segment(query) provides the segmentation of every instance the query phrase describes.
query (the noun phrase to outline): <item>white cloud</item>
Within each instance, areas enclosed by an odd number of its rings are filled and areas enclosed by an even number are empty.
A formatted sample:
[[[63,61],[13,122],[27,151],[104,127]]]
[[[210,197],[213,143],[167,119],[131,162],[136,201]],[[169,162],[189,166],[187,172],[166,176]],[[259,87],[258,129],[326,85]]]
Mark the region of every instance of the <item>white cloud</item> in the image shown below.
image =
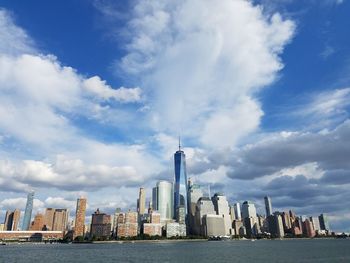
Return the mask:
[[[4,53],[8,54],[15,55],[23,53],[31,53],[35,50],[33,42],[26,32],[21,28],[17,27],[14,22],[12,15],[7,11],[1,8],[0,9],[0,53]]]
[[[278,13],[268,17],[263,14],[261,8],[246,0],[213,2],[209,1],[155,1],[149,2],[139,1],[134,7],[133,18],[129,21],[130,39],[126,46],[129,52],[120,62],[119,66],[129,73],[136,73],[144,85],[143,90],[147,93],[150,104],[150,125],[158,131],[173,134],[180,134],[197,139],[208,146],[232,146],[237,140],[258,128],[262,113],[260,106],[253,98],[255,92],[274,81],[277,73],[283,66],[279,57],[284,47],[290,40],[294,31],[294,23],[289,20],[284,20]],[[216,121],[221,119],[221,123],[215,127]]]
[[[101,80],[99,76],[95,76],[88,79],[84,80],[83,85],[88,91],[102,99],[106,100],[111,99],[115,99],[116,101],[127,102],[137,102],[141,100],[141,89],[137,87],[138,88],[126,88],[122,87],[118,89],[112,89],[108,84],[107,86],[106,81]]]

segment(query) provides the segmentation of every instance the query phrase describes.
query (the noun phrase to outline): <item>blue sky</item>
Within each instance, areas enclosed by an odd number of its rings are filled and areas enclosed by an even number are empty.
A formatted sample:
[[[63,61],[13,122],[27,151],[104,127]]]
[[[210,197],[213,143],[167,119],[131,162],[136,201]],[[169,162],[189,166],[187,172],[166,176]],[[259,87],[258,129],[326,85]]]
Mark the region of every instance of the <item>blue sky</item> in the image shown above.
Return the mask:
[[[315,215],[327,211],[335,230],[350,230],[349,192],[350,170],[347,158],[350,150],[350,124],[349,117],[350,91],[350,36],[349,1],[332,0],[308,1],[227,0],[218,2],[204,1],[101,1],[1,1],[0,6],[0,206],[2,218],[6,209],[24,208],[26,191],[34,188],[36,192],[36,212],[48,206],[67,207],[74,211],[75,198],[83,194],[89,199],[89,213],[98,207],[110,213],[117,207],[135,207],[138,187],[143,186],[149,191],[158,179],[173,179],[172,153],[177,149],[177,137],[181,135],[187,157],[188,173],[196,182],[204,185],[211,184],[212,189],[225,192],[231,202],[249,200],[256,203],[259,212],[263,213],[263,195],[270,194],[275,210],[292,209],[300,214]]]

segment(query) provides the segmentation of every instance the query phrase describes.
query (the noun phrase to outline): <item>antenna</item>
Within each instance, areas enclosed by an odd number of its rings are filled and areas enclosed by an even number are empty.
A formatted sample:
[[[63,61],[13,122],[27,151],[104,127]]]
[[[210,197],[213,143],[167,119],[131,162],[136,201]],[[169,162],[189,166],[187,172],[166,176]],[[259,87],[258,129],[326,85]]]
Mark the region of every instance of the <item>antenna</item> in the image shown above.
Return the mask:
[[[179,151],[181,151],[181,137],[179,135]]]

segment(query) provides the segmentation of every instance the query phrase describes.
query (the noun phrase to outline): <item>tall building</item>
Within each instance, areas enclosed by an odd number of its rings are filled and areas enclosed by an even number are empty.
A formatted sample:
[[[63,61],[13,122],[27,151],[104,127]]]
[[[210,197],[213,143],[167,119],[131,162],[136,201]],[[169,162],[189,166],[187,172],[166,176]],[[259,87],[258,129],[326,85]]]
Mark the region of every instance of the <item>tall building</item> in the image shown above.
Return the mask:
[[[200,235],[205,235],[206,233],[204,222],[203,220],[204,216],[209,214],[211,215],[215,215],[216,213],[214,206],[210,198],[208,197],[202,197],[198,200],[196,208],[195,225],[195,234]]]
[[[102,238],[106,238],[110,237],[111,233],[111,216],[104,213],[101,213],[98,208],[92,215],[91,226],[90,235],[91,237]]]
[[[305,219],[305,221],[303,221],[303,232],[304,236],[311,238],[315,236],[315,230],[314,230],[312,222],[308,219]]]
[[[118,238],[125,237],[130,237],[137,236],[138,232],[138,213],[128,211],[130,212],[124,213],[120,213],[117,220],[117,236]]]
[[[231,235],[232,223],[230,215],[229,205],[225,195],[220,193],[216,193],[212,198],[212,200],[216,214],[222,216],[224,221],[225,235]]]
[[[27,196],[27,200],[24,217],[22,225],[22,231],[30,230],[29,229],[31,221],[33,205],[34,197],[34,191],[31,191]]]
[[[245,201],[244,203],[243,201],[242,208],[242,215],[243,219],[246,218],[252,217],[256,218],[257,216],[255,205],[253,203],[249,201]]]
[[[137,206],[139,215],[143,215],[145,212],[146,198],[145,189],[141,187],[139,190],[139,196]]]
[[[241,220],[242,219],[241,216],[240,202],[239,204],[238,202],[234,204],[235,217],[237,220]]]
[[[187,195],[188,191],[187,183],[186,162],[185,155],[181,148],[180,141],[179,144],[179,149],[174,155],[175,180],[174,195],[174,206],[173,210],[175,216],[177,207],[181,205],[185,207],[185,212],[187,216],[187,211],[189,210],[188,203],[188,199]]]
[[[13,210],[15,211],[7,211],[6,213],[4,225],[4,229],[8,231],[14,231],[18,230],[18,225],[20,218],[20,211],[17,209]]]
[[[116,235],[116,231],[118,216],[120,214],[121,210],[120,208],[116,208],[116,210],[115,210],[113,219],[112,228],[113,235]]]
[[[171,182],[165,181],[160,181],[156,184],[158,185],[153,189],[153,194],[156,196],[152,196],[152,200],[155,200],[155,205],[154,210],[158,211],[160,214],[162,222],[163,221],[169,220],[173,218],[174,217],[173,202],[173,196],[174,198],[173,189],[173,185]]]
[[[86,209],[87,199],[85,198],[79,198],[77,199],[76,212],[75,222],[74,233],[74,239],[79,236],[84,236],[85,217],[86,213]]]
[[[313,225],[313,227],[315,231],[319,231],[321,230],[320,225],[319,218],[317,217],[310,217],[310,220]]]
[[[46,208],[44,218],[44,224],[48,230],[53,230],[53,225],[55,210],[54,208]]]
[[[212,237],[223,236],[227,235],[226,231],[225,227],[226,228],[224,220],[224,218],[222,215],[218,215],[206,214],[203,218],[204,232],[204,236],[208,237]]]
[[[270,216],[271,214],[272,216],[272,211],[271,198],[267,196],[265,196],[264,199],[265,203],[266,217]]]
[[[204,196],[203,193],[203,191],[200,185],[196,184],[193,184],[191,180],[189,178],[188,183],[188,191],[189,205],[188,218],[189,230],[190,234],[195,234],[195,216],[197,203],[200,198]]]
[[[267,217],[269,230],[271,237],[277,238],[281,238],[284,237],[284,230],[282,217],[280,214],[276,213]]]
[[[55,209],[53,221],[52,228],[53,231],[66,231],[68,227],[68,221],[69,213],[68,209]]]
[[[230,215],[230,219],[232,223],[236,218],[235,215],[235,210],[233,205],[230,205],[229,207]]]
[[[326,214],[321,214],[319,217],[319,221],[321,230],[331,231],[330,230],[328,219]]]
[[[44,228],[44,215],[39,213],[35,215],[34,220],[31,224],[30,228],[28,229],[31,231],[42,231]]]

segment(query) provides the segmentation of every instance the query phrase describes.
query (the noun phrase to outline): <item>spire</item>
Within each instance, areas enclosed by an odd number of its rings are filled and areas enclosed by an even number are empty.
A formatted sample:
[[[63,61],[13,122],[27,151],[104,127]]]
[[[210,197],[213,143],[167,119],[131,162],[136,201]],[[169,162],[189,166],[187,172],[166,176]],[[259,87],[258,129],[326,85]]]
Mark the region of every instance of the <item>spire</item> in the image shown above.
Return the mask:
[[[181,151],[181,137],[179,135],[179,151]]]

